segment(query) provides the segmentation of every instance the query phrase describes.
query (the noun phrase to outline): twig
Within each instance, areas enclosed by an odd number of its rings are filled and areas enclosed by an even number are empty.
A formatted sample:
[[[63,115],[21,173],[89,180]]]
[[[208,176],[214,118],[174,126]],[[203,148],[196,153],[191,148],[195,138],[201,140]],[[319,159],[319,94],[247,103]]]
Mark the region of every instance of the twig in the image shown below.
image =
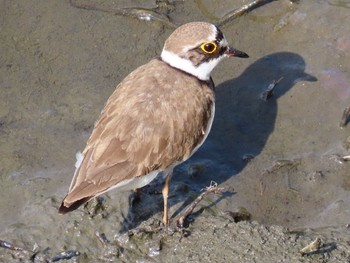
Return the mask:
[[[344,156],[341,158],[345,161],[350,161],[350,155],[346,155],[348,156]]]
[[[260,97],[262,100],[266,101],[273,96],[273,91],[278,83],[285,77],[282,77],[277,80],[273,80],[271,84],[269,84],[268,88],[262,93]]]
[[[69,0],[70,5],[75,8],[93,11],[99,11],[116,15],[122,16],[126,16],[139,19],[139,20],[152,21],[158,21],[171,28],[177,28],[177,25],[176,25],[170,21],[168,17],[157,12],[149,9],[139,8],[106,8],[98,6],[91,4],[77,3],[73,0]]]
[[[164,229],[164,227],[162,226],[158,226],[156,227],[136,227],[138,228],[128,230],[127,234],[129,237],[134,236],[151,235],[157,233],[158,233]],[[170,228],[167,228],[167,230],[170,230]]]
[[[0,240],[0,247],[6,248],[14,251],[31,251],[17,246],[16,246],[13,244],[9,242],[2,240]]]
[[[105,246],[105,245],[110,243],[110,241],[109,241],[104,233],[101,233],[97,231],[96,230],[95,234],[99,241]]]
[[[306,246],[302,249],[300,251],[301,254],[304,255],[317,252],[323,245],[322,241],[318,236],[315,240],[308,245]]]
[[[177,227],[181,229],[182,229],[186,219],[192,213],[194,209],[203,198],[210,193],[214,193],[217,194],[221,193],[224,189],[225,188],[219,188],[215,182],[211,182],[210,186],[209,186],[202,190],[205,190],[205,192],[201,193],[194,201],[184,212],[182,216],[176,221],[177,223]]]
[[[67,260],[80,255],[80,252],[73,250],[67,250],[69,251],[64,251],[56,255],[52,258],[52,262],[56,262],[62,260]]]
[[[241,7],[230,12],[222,17],[217,24],[219,26],[221,26],[231,21],[236,18],[237,18],[250,11],[251,11],[259,6],[269,2],[271,2],[271,0],[255,0],[256,1],[252,1],[252,2],[242,6]]]
[[[350,107],[346,107],[343,112],[343,113],[340,123],[340,127],[343,128],[348,124],[350,115]]]

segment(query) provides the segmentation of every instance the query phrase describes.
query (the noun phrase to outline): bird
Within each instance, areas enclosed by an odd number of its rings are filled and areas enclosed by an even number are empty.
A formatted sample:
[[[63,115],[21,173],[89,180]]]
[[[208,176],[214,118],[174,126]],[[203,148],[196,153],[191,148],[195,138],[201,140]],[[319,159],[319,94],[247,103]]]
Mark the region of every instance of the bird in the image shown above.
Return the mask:
[[[162,190],[164,208],[162,220],[165,226],[169,224],[168,207],[168,199],[170,180],[174,167],[189,159],[198,149],[207,138],[213,122],[215,111],[215,86],[211,76],[211,72],[219,62],[226,57],[236,57],[245,58],[249,57],[246,53],[232,47],[228,43],[222,32],[216,25],[205,22],[190,22],[178,27],[166,40],[160,56],[153,59],[133,71],[121,81],[107,101],[82,152],[77,154],[76,169],[67,194],[64,198],[58,210],[62,214],[72,211],[94,198],[110,190],[125,191],[139,189],[148,184],[162,172],[165,180]]]

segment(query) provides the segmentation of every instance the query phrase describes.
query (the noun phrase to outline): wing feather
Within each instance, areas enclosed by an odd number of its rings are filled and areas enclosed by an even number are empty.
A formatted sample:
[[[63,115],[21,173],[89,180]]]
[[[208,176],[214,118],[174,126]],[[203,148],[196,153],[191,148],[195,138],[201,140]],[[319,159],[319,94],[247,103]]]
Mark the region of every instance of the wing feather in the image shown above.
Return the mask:
[[[137,69],[122,81],[107,102],[99,118],[83,152],[84,158],[81,164],[77,169],[68,194],[62,203],[64,207],[74,206],[74,203],[86,200],[106,191],[122,181],[136,178],[156,170],[163,170],[175,163],[179,163],[189,158],[193,150],[204,138],[203,130],[205,131],[211,116],[211,108],[214,102],[213,84],[202,82],[192,76],[184,74],[181,80],[177,79],[178,71],[160,60],[156,59]],[[163,76],[167,75],[167,81]]]

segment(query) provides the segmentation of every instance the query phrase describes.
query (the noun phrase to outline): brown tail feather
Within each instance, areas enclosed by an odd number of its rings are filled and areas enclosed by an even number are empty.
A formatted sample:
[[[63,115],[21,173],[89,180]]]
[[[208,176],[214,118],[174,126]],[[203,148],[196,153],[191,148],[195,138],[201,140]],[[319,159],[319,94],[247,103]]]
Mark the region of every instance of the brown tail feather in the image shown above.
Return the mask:
[[[76,209],[91,199],[93,197],[87,197],[83,198],[74,202],[68,206],[65,205],[63,200],[61,206],[59,208],[58,212],[62,214],[65,214],[72,211]]]

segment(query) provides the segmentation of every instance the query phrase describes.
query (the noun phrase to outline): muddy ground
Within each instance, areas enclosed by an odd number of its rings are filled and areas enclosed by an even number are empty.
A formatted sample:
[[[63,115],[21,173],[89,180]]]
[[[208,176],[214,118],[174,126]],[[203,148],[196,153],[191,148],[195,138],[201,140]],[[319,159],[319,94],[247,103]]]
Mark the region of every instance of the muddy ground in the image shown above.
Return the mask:
[[[160,53],[164,41],[173,30],[172,26],[199,20],[221,23],[224,15],[250,1],[169,1],[157,7],[155,1],[72,1],[53,0],[49,1],[0,0],[0,239],[28,251],[16,251],[0,247],[0,262],[37,262],[58,261],[66,259],[71,262],[350,262],[349,234],[350,190],[349,163],[342,158],[350,153],[349,126],[339,127],[343,110],[350,105],[350,48],[349,3],[339,0],[301,0],[294,3],[287,0],[271,1],[240,17],[224,24],[221,28],[229,42],[235,47],[249,54],[251,58],[226,60],[214,70],[213,78],[217,86],[216,116],[211,133],[206,142],[190,160],[176,169],[172,180],[170,201],[173,227],[177,218],[212,180],[225,189],[221,195],[208,195],[196,208],[186,225],[184,233],[165,231],[159,222],[162,216],[161,177],[143,189],[141,201],[133,206],[129,205],[130,193],[108,193],[100,199],[100,205],[80,209],[64,216],[58,215],[57,209],[68,188],[74,171],[75,153],[82,149],[105,102],[116,86],[129,72]],[[261,100],[260,95],[273,81],[282,78],[268,102]],[[135,17],[115,15],[117,7],[138,7]],[[251,220],[236,223],[233,214],[243,208],[251,214]],[[301,254],[300,250],[317,238],[322,241],[317,251]],[[81,4],[93,6],[92,11],[76,7]]]

